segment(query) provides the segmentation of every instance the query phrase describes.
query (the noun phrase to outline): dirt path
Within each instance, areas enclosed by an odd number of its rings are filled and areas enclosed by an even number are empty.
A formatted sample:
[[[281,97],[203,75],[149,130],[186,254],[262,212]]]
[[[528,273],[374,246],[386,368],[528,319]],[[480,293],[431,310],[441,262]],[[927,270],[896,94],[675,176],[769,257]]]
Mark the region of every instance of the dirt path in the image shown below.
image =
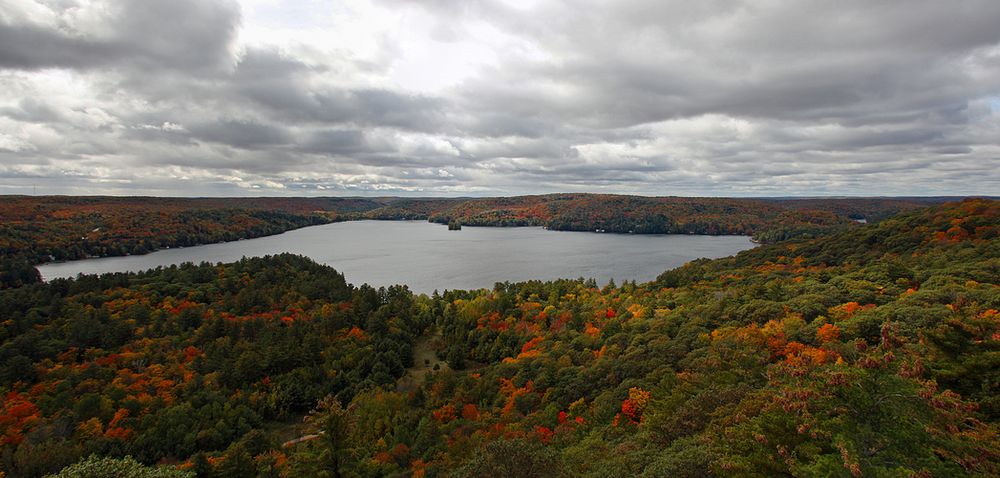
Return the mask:
[[[434,366],[438,366],[440,370],[451,370],[446,362],[438,359],[434,350],[434,341],[441,338],[440,334],[434,331],[418,338],[414,345],[413,352],[414,366],[408,369],[407,373],[399,379],[397,386],[397,390],[404,392],[409,392],[413,390],[423,383],[425,375],[434,370]]]

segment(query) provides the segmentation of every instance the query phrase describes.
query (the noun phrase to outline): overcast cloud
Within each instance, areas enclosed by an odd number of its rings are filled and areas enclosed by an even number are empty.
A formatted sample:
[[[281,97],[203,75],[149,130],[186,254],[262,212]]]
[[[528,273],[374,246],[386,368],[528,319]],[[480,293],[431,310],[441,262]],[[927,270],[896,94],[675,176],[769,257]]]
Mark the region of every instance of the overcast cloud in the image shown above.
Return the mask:
[[[43,194],[260,195],[492,195],[571,191],[713,196],[1000,194],[1000,2],[993,0],[772,0],[464,1],[179,0],[0,0],[0,194]]]

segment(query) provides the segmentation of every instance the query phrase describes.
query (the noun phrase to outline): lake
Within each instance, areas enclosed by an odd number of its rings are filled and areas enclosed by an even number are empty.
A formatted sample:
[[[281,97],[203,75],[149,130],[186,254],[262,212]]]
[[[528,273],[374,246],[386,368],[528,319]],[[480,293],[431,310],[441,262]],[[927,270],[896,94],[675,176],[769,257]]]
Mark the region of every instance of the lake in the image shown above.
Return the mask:
[[[446,226],[420,221],[352,221],[303,228],[268,237],[183,248],[167,249],[144,255],[89,259],[42,265],[38,268],[44,279],[74,277],[78,274],[136,271],[186,262],[233,262],[242,258],[288,252],[303,255],[333,267],[344,274],[349,283],[379,286],[405,284],[417,293],[429,293],[433,290],[491,288],[497,282],[565,278],[593,278],[603,285],[613,278],[619,283],[624,280],[650,281],[664,271],[701,257],[715,258],[728,256],[755,246],[747,236],[658,235],[637,235],[582,232],[551,231],[538,227],[464,227],[459,231],[449,231]]]

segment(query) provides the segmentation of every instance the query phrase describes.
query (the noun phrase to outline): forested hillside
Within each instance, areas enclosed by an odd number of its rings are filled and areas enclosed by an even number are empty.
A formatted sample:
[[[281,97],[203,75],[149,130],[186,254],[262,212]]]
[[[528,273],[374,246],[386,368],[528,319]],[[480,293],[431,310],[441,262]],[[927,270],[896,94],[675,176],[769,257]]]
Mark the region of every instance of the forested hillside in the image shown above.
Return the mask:
[[[876,221],[899,212],[935,203],[940,199],[796,199],[780,200],[655,197],[582,194],[558,194],[554,195],[472,199],[462,198],[173,198],[130,197],[5,196],[0,204],[0,256],[19,255],[33,262],[144,253],[164,247],[186,246],[269,235],[303,226],[339,220],[374,219],[427,219],[444,224],[454,219],[468,225],[499,226],[546,226],[553,229],[569,230],[646,233],[754,234],[767,242],[825,230],[861,219]]]
[[[186,246],[270,235],[296,228],[346,218],[355,213],[381,207],[381,203],[372,200],[331,198],[233,198],[209,199],[126,197],[46,197],[6,196],[0,206],[0,256],[21,256],[33,262],[76,259],[92,256],[110,256],[147,253],[160,248]]]
[[[921,207],[940,201],[932,199],[831,198],[823,199],[756,199],[653,197],[589,194],[551,194],[553,195],[471,199],[433,213],[428,217],[432,222],[447,223],[454,221],[469,225],[492,226],[544,226],[554,230],[668,234],[753,235],[759,242],[774,242],[791,238],[814,237],[862,219],[876,221],[905,210]]]
[[[361,391],[393,384],[412,360],[410,344],[433,319],[430,299],[416,298],[403,287],[380,290],[350,287],[339,273],[300,257],[289,255],[247,260],[225,266],[191,265],[135,274],[104,275],[8,290],[0,294],[3,408],[0,412],[4,469],[14,476],[39,476],[92,453],[115,455],[127,453],[145,462],[185,460],[200,452],[224,450],[236,443],[248,446],[255,456],[269,448],[274,425],[297,420],[329,393],[349,400]]]
[[[228,265],[189,265],[140,273],[55,281],[0,291],[0,468],[10,476],[40,477],[92,455],[124,457],[198,476],[489,476],[997,476],[1000,463],[1000,201],[968,200],[905,213],[873,225],[852,227],[818,238],[768,245],[725,259],[696,261],[645,284],[598,285],[589,280],[498,284],[494,289],[415,297],[403,287],[379,290],[351,286],[333,269],[293,255],[251,259]],[[413,363],[416,344],[429,344],[446,363]]]
[[[271,235],[306,226],[345,220],[372,219],[385,220],[414,219],[445,223],[488,226],[545,226],[552,229],[627,233],[752,234],[759,242],[773,242],[790,238],[813,237],[855,224],[854,219],[878,220],[901,211],[940,201],[936,199],[861,199],[768,200],[623,196],[583,194],[557,194],[553,195],[479,199],[457,198],[175,198],[129,197],[5,196],[0,204],[0,289],[40,281],[33,266],[43,262],[149,253],[162,248],[181,247]]]
[[[306,226],[326,223],[347,218],[351,214],[383,206],[372,200],[334,198],[296,199],[275,198],[207,199],[120,197],[47,197],[5,196],[0,204],[0,289],[39,281],[39,277],[33,266],[45,262],[97,257],[143,254],[167,247],[181,247],[271,235]]]

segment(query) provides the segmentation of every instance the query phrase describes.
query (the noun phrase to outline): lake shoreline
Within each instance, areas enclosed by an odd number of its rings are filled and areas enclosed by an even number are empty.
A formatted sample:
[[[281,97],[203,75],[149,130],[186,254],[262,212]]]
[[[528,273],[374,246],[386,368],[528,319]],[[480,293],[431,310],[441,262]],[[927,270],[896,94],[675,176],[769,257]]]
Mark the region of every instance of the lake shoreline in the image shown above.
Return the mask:
[[[362,222],[366,221],[389,222],[423,222],[447,228],[448,224],[444,224],[425,219],[409,219],[367,218],[362,217],[358,218],[338,218],[324,223],[307,225],[289,229],[271,234],[239,238],[234,240],[202,243],[183,246],[167,246],[155,249],[139,254],[103,255],[93,255],[77,259],[48,261],[34,264],[35,267],[56,264],[70,263],[76,261],[122,257],[144,256],[162,251],[231,243],[262,238],[277,236],[293,231],[339,223]],[[679,233],[673,234],[659,233],[607,231],[603,229],[589,230],[553,229],[547,226],[511,224],[513,225],[462,225],[468,228],[495,228],[500,229],[523,228],[540,228],[547,231],[558,232],[572,232],[602,234],[660,236],[686,235],[697,236],[724,237],[749,237],[752,242],[759,245],[764,243],[755,239],[751,236],[739,234],[705,234]]]
[[[575,231],[554,231],[538,226],[507,227],[467,226],[460,231],[448,231],[446,226],[419,220],[356,220],[305,227],[258,238],[179,248],[162,249],[148,254],[106,257],[47,263],[36,267],[44,280],[110,272],[135,272],[187,262],[228,263],[244,258],[283,253],[300,254],[338,269],[353,283],[381,286],[404,284],[417,292],[430,293],[434,290],[490,288],[496,283],[565,278],[592,278],[604,282],[611,280],[651,280],[664,271],[701,257],[725,257],[755,246],[748,236],[718,236],[700,235],[580,233]]]

